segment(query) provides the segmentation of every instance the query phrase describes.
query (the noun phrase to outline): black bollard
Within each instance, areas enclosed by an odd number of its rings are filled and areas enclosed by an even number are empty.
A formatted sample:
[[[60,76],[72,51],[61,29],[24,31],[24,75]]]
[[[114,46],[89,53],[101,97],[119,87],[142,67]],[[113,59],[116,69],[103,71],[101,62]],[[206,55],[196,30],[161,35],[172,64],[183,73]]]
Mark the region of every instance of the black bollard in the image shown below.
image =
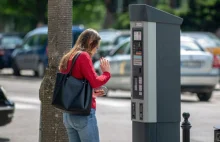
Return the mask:
[[[183,116],[184,120],[184,121],[181,126],[182,128],[182,132],[183,136],[182,134],[183,140],[182,138],[183,141],[181,142],[190,142],[190,128],[192,127],[189,121],[188,120],[190,116],[190,114],[185,112],[184,112],[182,116]]]
[[[215,126],[214,129],[215,129],[214,132],[214,142],[220,142],[220,124],[219,126]]]

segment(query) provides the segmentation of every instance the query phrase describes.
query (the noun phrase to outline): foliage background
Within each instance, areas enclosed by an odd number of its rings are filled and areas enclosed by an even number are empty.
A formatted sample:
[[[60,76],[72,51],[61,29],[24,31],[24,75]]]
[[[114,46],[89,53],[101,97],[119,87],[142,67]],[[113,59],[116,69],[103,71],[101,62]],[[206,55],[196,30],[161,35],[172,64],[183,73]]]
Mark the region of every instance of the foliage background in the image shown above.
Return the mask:
[[[201,31],[208,31],[215,32],[220,26],[220,0],[149,0],[145,2],[159,9],[166,11],[170,13],[184,18],[184,21],[181,27],[183,31],[187,30],[188,31],[194,30]],[[107,28],[124,29],[129,29],[128,3],[138,3],[134,0],[120,0],[124,3],[120,8],[117,0],[73,0],[73,25],[77,25],[82,24],[86,27],[91,27],[97,29]],[[41,23],[47,24],[47,0],[0,0],[0,31],[5,29],[3,27],[9,25],[10,28],[6,30],[11,31],[27,32],[35,27]],[[143,4],[145,1],[143,0]]]

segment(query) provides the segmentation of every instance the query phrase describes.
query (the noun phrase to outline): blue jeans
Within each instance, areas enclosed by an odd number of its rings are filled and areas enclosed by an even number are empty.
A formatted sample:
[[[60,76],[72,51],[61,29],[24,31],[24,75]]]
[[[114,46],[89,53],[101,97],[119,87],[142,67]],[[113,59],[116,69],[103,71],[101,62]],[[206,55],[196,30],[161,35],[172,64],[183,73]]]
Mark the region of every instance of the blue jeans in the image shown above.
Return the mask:
[[[95,113],[95,109],[91,109],[91,112],[89,116],[83,116],[75,115],[67,113],[63,113],[63,121],[66,128],[69,140],[69,142],[99,142],[99,133],[98,129],[96,116]]]

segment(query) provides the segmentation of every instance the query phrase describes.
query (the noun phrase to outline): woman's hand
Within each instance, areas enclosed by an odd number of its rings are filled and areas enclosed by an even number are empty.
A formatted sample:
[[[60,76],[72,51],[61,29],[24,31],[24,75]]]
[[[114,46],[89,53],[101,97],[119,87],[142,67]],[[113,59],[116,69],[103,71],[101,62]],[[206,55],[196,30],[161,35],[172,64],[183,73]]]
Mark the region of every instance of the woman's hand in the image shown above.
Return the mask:
[[[98,89],[94,90],[94,96],[96,97],[100,97],[104,95],[105,93],[103,89]]]
[[[110,65],[108,60],[104,58],[101,58],[100,61],[100,67],[103,73],[104,72],[109,72],[110,74]]]

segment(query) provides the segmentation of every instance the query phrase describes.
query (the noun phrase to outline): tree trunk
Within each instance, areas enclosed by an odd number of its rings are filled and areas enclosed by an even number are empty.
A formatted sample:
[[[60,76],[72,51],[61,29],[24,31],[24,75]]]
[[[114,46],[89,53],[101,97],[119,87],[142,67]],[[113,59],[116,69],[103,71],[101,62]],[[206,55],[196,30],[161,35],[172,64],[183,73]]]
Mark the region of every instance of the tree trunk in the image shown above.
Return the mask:
[[[152,2],[152,0],[145,0],[145,3],[149,5],[153,5]]]
[[[113,25],[115,21],[115,17],[114,15],[116,11],[115,6],[112,0],[106,0],[104,1],[106,9],[106,13],[103,25],[102,27],[103,29],[112,28]]]
[[[45,24],[46,22],[46,18],[45,14],[47,9],[46,10],[47,0],[36,0],[36,13],[37,19],[36,19],[38,23],[36,24],[42,24],[40,23]]]
[[[70,49],[72,45],[72,0],[67,0],[63,1],[57,0],[48,0],[48,57],[48,67],[40,87],[39,94],[41,105],[40,128],[39,135],[39,142],[67,142],[68,140],[65,129],[63,123],[62,116],[62,112],[54,108],[51,103],[56,76],[56,72],[58,71],[58,64],[60,59],[66,51]]]
[[[172,8],[176,8],[177,6],[177,1],[175,0],[171,0],[170,3],[170,7]]]
[[[106,13],[103,25],[103,29],[112,28],[115,21],[115,17],[114,17],[113,13],[112,13],[107,10],[106,9]]]

